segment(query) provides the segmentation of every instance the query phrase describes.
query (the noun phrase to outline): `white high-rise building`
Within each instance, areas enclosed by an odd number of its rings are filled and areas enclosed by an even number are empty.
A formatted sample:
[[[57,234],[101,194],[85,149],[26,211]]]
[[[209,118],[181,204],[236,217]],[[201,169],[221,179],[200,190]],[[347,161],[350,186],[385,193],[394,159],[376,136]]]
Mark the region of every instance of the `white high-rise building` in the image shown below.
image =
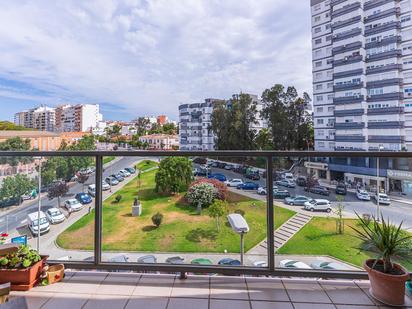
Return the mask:
[[[185,104],[179,105],[179,134],[180,150],[193,150],[212,151],[215,147],[215,137],[211,128],[211,117],[215,102],[223,100],[209,98],[203,103]],[[257,131],[267,127],[267,122],[260,115],[260,111],[262,110],[263,106],[259,98],[256,95],[248,94],[256,104],[257,110],[256,118],[258,123],[251,128]],[[226,101],[227,107],[230,108],[231,100],[238,98],[238,95],[233,95],[231,99]]]
[[[53,108],[42,105],[42,106],[35,108],[16,113],[14,117],[14,123],[17,125],[37,130],[46,131],[55,131],[55,109]]]
[[[102,120],[102,115],[99,111],[99,104],[78,104],[76,105],[63,105],[56,108],[56,129],[61,132],[90,132],[97,127]]]
[[[412,42],[411,0],[311,0],[312,25],[313,66],[315,150],[377,150],[381,148],[387,150],[398,151],[408,147],[412,150],[412,130],[407,128],[412,126]]]

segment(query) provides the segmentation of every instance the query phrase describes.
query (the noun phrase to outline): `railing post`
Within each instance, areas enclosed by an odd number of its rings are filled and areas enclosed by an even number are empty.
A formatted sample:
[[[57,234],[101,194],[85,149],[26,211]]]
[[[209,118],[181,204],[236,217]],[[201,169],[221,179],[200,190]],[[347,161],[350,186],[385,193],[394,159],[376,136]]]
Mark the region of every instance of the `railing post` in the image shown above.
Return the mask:
[[[274,212],[273,197],[274,199],[273,192],[273,157],[270,155],[266,157],[267,161],[266,166],[266,177],[267,199],[267,240],[268,248],[267,246],[268,252],[268,266],[270,271],[275,271],[275,257],[274,234],[275,229],[274,222]]]
[[[94,234],[95,232],[94,245],[94,260],[96,265],[99,265],[101,262],[102,226],[102,192],[103,170],[103,159],[102,155],[96,155],[95,159],[96,159],[95,195],[95,227]]]

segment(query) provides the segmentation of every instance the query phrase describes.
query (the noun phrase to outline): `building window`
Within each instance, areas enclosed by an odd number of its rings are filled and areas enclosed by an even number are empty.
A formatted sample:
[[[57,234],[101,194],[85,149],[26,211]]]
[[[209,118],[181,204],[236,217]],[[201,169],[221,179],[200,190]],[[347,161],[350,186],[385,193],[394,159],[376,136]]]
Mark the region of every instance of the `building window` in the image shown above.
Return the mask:
[[[321,84],[317,84],[316,86],[316,90],[321,90],[323,87],[323,85]]]
[[[319,11],[321,8],[321,4],[318,4],[314,6],[314,11]]]
[[[316,16],[314,19],[315,22],[319,22],[321,19],[321,17],[320,16]]]
[[[320,38],[319,38],[315,40],[315,45],[321,44],[322,43],[322,39]]]
[[[323,107],[317,107],[316,112],[318,113],[322,113],[323,111]]]
[[[315,62],[315,67],[321,67],[322,65],[322,61],[319,61]]]
[[[322,119],[317,119],[317,124],[323,124],[324,122],[324,120]]]
[[[316,100],[319,101],[323,101],[323,96],[316,96]]]
[[[321,30],[322,32],[321,27],[318,27],[314,29],[314,32],[317,33],[321,32]]]
[[[332,35],[328,35],[327,37],[326,35],[326,41],[331,41],[332,39]]]

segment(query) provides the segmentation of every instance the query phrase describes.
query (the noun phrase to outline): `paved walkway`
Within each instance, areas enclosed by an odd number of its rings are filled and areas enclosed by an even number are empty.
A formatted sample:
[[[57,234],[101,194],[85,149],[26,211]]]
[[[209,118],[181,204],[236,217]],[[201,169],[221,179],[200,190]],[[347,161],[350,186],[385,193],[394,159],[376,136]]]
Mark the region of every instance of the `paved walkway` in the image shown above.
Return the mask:
[[[276,251],[284,245],[289,240],[301,229],[312,219],[312,215],[297,213],[287,221],[279,228],[274,232],[275,240],[275,249]],[[249,251],[247,253],[252,255],[257,254],[262,254],[266,252],[268,247],[267,238],[260,243]]]

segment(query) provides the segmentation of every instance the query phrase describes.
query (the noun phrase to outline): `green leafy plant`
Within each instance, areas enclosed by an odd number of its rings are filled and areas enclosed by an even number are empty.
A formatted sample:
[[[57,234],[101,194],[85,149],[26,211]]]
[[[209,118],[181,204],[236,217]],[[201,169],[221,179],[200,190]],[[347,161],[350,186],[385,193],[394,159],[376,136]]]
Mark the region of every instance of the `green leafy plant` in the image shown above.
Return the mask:
[[[216,222],[217,231],[220,231],[220,218],[224,216],[227,212],[228,206],[229,206],[227,202],[226,201],[216,200],[215,200],[208,210],[209,211],[209,215],[211,218],[215,218]]]
[[[154,215],[153,215],[151,219],[153,223],[156,227],[159,227],[161,224],[163,220],[163,214],[162,214],[158,212]]]
[[[245,214],[245,211],[241,209],[236,209],[234,212],[234,213],[239,214],[242,216],[246,215]]]
[[[10,253],[4,256],[0,257],[0,269],[18,269],[27,268],[31,266],[37,262],[41,260],[41,258],[37,251],[26,246],[22,245],[16,252]]]
[[[121,201],[122,197],[122,195],[118,194],[115,198],[115,202],[118,203]]]
[[[392,273],[394,270],[393,259],[408,259],[412,258],[411,242],[412,236],[405,233],[402,229],[403,221],[397,226],[393,224],[388,220],[383,219],[385,218],[381,214],[381,223],[373,216],[371,221],[367,220],[356,214],[359,220],[360,228],[350,226],[356,233],[356,237],[363,241],[363,249],[377,253],[377,258],[373,264],[372,268],[379,270],[378,263],[383,264],[383,273]]]
[[[186,196],[187,200],[189,201],[191,205],[197,207],[198,214],[201,214],[202,208],[204,208],[210,206],[213,202],[216,194],[216,190],[214,186],[212,184],[206,183],[201,183],[191,186]]]

